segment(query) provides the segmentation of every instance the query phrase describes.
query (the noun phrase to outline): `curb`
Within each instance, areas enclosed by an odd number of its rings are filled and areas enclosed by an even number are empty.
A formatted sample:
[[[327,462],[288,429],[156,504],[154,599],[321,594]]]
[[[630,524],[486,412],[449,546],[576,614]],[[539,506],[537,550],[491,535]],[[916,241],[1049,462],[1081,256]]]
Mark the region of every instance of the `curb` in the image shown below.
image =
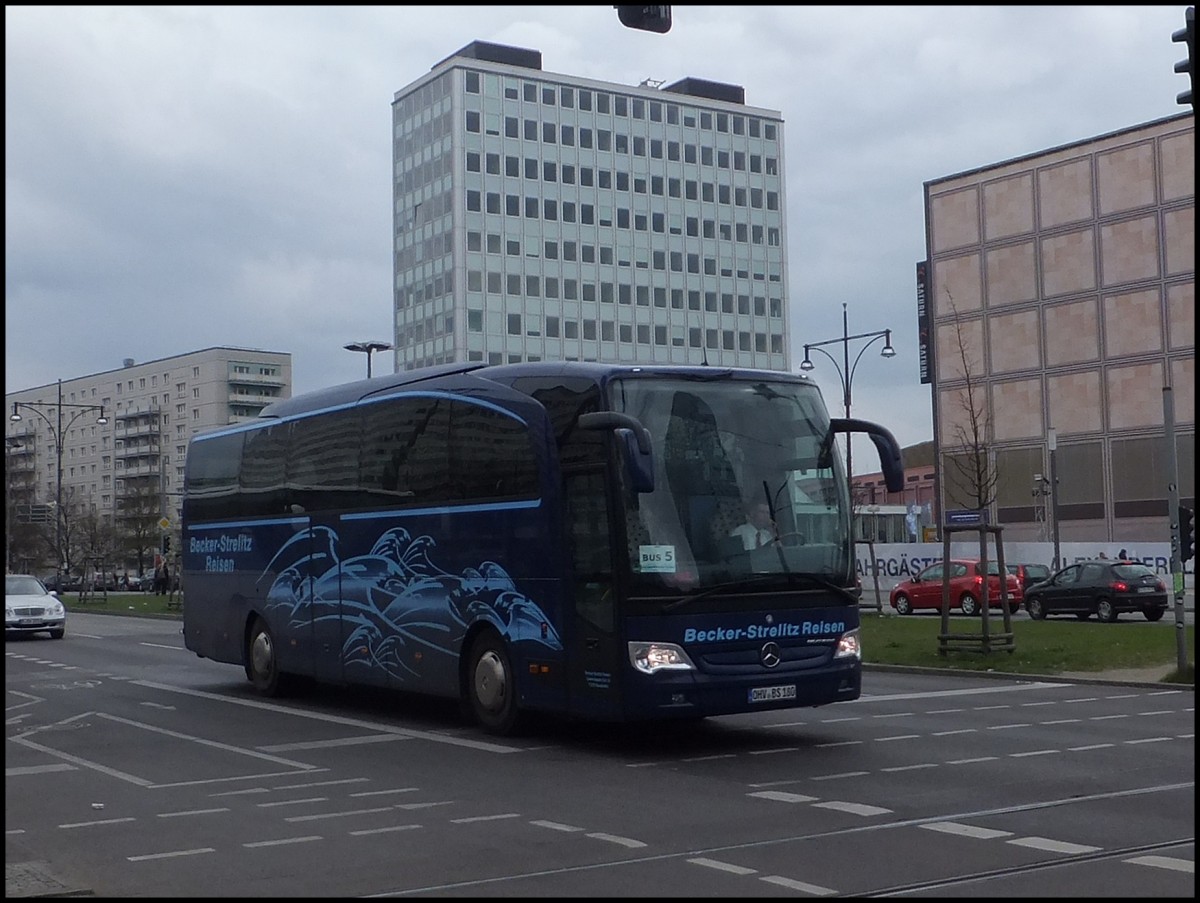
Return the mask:
[[[1067,684],[1102,685],[1121,686],[1188,691],[1195,691],[1195,683],[1179,683],[1163,681],[1144,681],[1104,677],[1103,672],[1099,672],[1096,677],[1080,677],[1049,674],[1034,674],[992,671],[979,671],[958,669],[863,663],[863,671],[902,673],[935,676],[950,674],[961,677],[974,677],[992,679],[1056,682]]]
[[[93,890],[74,884],[55,873],[47,861],[29,861],[17,863],[6,863],[5,886],[5,898],[13,898],[93,896]]]

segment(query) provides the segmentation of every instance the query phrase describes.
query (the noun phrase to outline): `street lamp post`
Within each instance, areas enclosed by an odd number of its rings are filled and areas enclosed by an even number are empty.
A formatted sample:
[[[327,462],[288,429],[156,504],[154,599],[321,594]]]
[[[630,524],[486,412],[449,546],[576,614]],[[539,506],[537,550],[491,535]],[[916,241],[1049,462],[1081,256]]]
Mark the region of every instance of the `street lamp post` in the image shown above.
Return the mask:
[[[1056,454],[1057,444],[1055,427],[1049,427],[1047,431],[1047,441],[1049,456],[1049,485],[1048,490],[1050,494],[1052,523],[1053,551],[1054,568],[1057,569],[1062,566],[1060,555],[1060,528],[1058,480]]]
[[[96,423],[103,425],[107,424],[103,405],[64,403],[62,399],[62,380],[58,379],[56,403],[13,401],[10,421],[19,422],[22,418],[20,412],[22,408],[30,410],[44,421],[51,432],[56,454],[56,504],[55,517],[56,587],[60,585],[63,566],[63,547],[62,538],[63,516],[62,491],[63,487],[63,450],[65,435],[76,420],[90,411],[98,411]],[[43,412],[42,408],[56,408],[56,422]],[[64,408],[76,409],[64,425]]]
[[[815,368],[810,358],[810,351],[815,350],[820,352],[830,359],[838,373],[843,390],[843,401],[846,419],[851,418],[852,388],[853,377],[863,353],[873,344],[881,338],[886,341],[880,355],[885,358],[893,358],[896,353],[891,341],[889,329],[850,335],[848,331],[848,321],[847,304],[843,302],[843,337],[812,343],[808,343],[804,345],[805,356],[800,366],[800,370],[809,371]],[[851,494],[851,504],[853,504],[852,469],[852,456],[850,434],[846,436],[846,474]],[[840,342],[843,347],[843,358],[841,363],[822,347]],[[851,365],[849,353],[849,342],[860,339],[868,340],[859,351]]]
[[[380,351],[390,350],[394,347],[392,344],[380,341],[362,341],[348,343],[343,346],[346,350],[365,353],[367,357],[367,378],[371,378],[372,374],[372,369],[371,360],[373,352]]]

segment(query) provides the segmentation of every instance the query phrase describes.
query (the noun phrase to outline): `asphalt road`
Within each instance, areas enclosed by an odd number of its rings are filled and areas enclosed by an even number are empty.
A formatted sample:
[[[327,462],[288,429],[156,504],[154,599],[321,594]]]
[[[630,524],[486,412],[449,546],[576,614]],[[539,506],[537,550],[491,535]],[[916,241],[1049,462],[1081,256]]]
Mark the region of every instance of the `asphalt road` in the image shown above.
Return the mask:
[[[824,708],[759,713],[673,727],[581,726],[546,720],[518,739],[493,739],[460,720],[455,706],[383,693],[323,687],[295,700],[267,701],[253,695],[237,667],[200,661],[184,650],[177,622],[73,613],[67,639],[24,638],[6,641],[6,896],[88,893],[105,896],[948,896],[1194,897],[1194,690],[1163,685],[1122,686],[1054,680],[989,679],[975,675],[867,672],[862,700]]]

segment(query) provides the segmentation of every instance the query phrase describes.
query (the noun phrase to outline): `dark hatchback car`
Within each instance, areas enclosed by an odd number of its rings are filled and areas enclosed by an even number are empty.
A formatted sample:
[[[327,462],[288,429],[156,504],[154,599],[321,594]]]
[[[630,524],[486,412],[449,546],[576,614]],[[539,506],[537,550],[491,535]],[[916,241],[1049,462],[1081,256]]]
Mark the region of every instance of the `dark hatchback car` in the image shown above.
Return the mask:
[[[1104,622],[1115,622],[1121,612],[1140,612],[1150,621],[1159,621],[1168,608],[1168,595],[1165,583],[1149,568],[1137,562],[1100,560],[1079,562],[1059,570],[1048,580],[1030,585],[1025,594],[1024,606],[1032,619],[1039,620],[1054,614],[1073,614],[1083,621],[1095,614]]]

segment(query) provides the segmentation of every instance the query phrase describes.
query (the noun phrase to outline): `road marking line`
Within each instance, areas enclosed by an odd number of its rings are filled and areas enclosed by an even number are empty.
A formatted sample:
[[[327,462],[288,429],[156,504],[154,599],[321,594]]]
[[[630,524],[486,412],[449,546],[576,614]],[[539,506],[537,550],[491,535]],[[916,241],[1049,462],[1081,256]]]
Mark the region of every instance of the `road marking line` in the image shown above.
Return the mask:
[[[360,810],[352,810],[341,812],[288,817],[284,820],[287,822],[304,822],[379,813],[391,811],[391,807],[384,807]]]
[[[1051,852],[1056,852],[1073,855],[1101,851],[1102,847],[1069,843],[1041,837],[1027,837],[1009,840],[1005,843]]]
[[[1194,861],[1168,857],[1147,855],[1132,858],[1124,861],[1129,863],[1167,869],[1194,874]]]
[[[798,881],[780,876],[765,876],[758,879],[765,882],[785,887],[805,893],[818,896],[824,896],[835,895],[837,892],[831,889]]]
[[[986,828],[954,822],[936,822],[919,825],[920,828],[950,834],[978,839],[992,839],[1011,836],[1013,832]]]
[[[215,848],[198,848],[198,849],[175,851],[173,852],[126,857],[127,861],[133,862],[154,860],[202,854],[215,852]]]
[[[5,769],[5,777],[8,777],[33,774],[39,774],[62,771],[70,771],[77,770],[77,766],[63,763],[61,764],[52,764],[35,766],[8,768]]]
[[[756,869],[748,868],[701,857],[688,859],[687,861],[692,864],[715,869],[739,875],[748,875],[757,873]]]
[[[323,836],[309,836],[268,841],[243,843],[242,846],[246,848],[255,848],[270,847],[317,841],[323,840]]]
[[[398,825],[372,829],[357,830],[349,832],[351,836],[363,836],[415,829],[419,829],[423,825],[415,824],[408,824],[406,825]]]
[[[324,802],[328,801],[329,797],[316,797],[303,799],[276,801],[259,803],[255,806],[262,808],[270,808]]]
[[[132,822],[136,820],[134,817],[126,817],[122,818],[118,818],[77,823],[65,823],[57,826],[61,829],[71,829]]]
[[[543,820],[534,820],[529,822],[534,825],[564,832],[583,832],[584,828]]]
[[[812,802],[818,799],[817,797],[791,793],[782,791],[771,791],[759,791],[747,794],[748,796],[768,800],[791,803],[805,803]]]
[[[869,816],[885,814],[889,814],[894,810],[868,805],[837,801],[815,803],[813,808],[823,808],[863,816]]]
[[[586,834],[590,838],[599,839],[615,843],[630,848],[644,848],[648,844],[632,839],[604,833],[597,832]]]

